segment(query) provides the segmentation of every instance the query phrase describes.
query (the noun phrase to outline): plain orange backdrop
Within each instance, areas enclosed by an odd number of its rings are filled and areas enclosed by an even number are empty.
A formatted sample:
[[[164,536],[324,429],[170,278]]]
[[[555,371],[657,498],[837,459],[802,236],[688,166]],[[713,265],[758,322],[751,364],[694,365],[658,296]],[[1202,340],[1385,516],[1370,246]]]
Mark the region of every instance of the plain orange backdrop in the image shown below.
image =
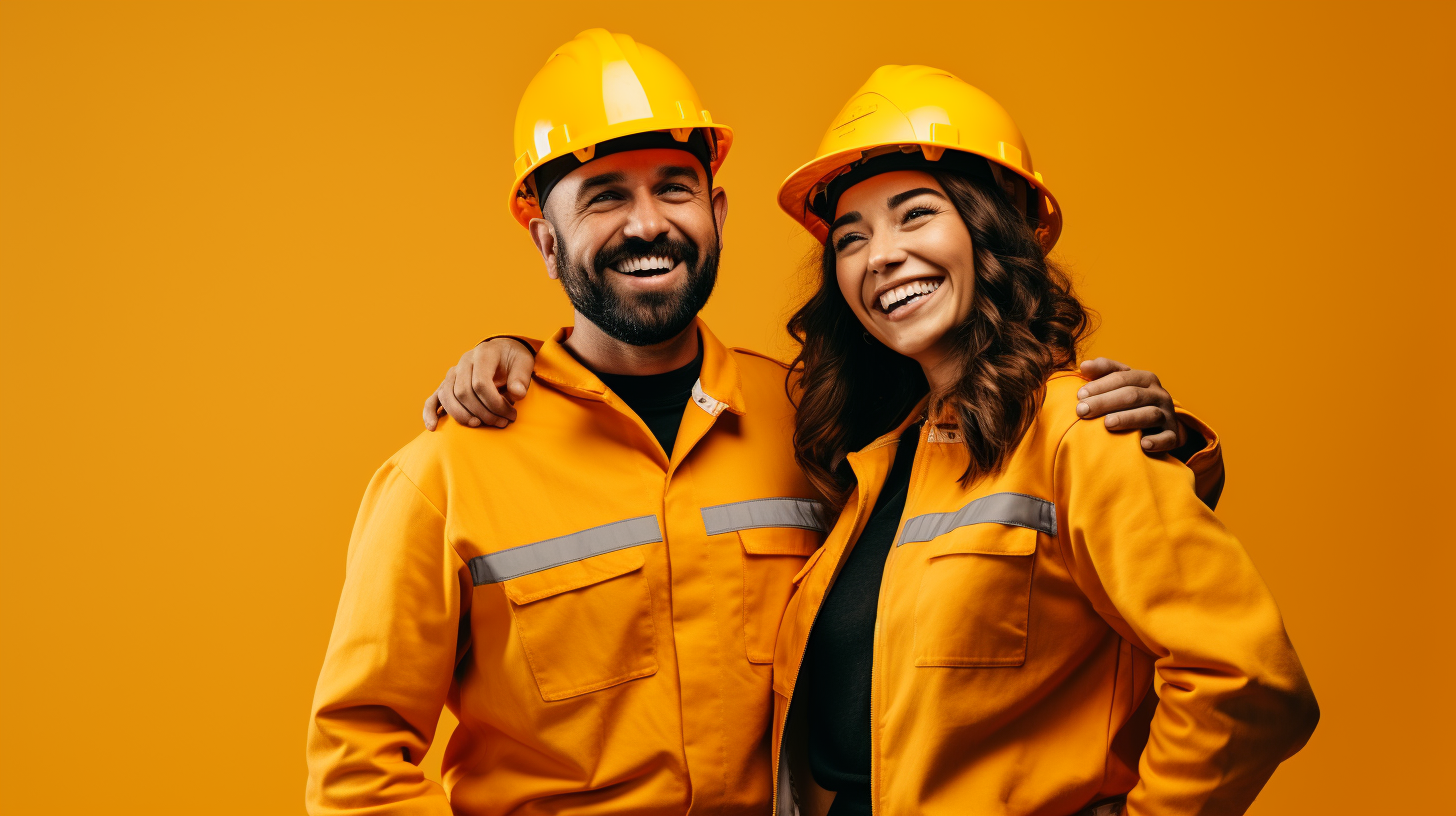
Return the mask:
[[[784,352],[783,317],[803,290],[807,236],[774,207],[777,182],[811,154],[830,117],[878,64],[917,62],[946,68],[990,93],[1014,114],[1068,217],[1057,253],[1105,321],[1092,350],[1151,369],[1222,432],[1230,477],[1218,514],[1242,538],[1276,595],[1324,710],[1312,743],[1274,776],[1254,814],[1453,813],[1453,442],[1446,413],[1453,407],[1453,31],[1453,4],[724,3],[5,3],[0,12],[0,352],[3,356],[0,492],[0,810],[7,814],[278,814],[302,812],[305,720],[342,580],[347,535],[371,471],[420,430],[419,405],[458,355],[488,332],[547,333],[570,319],[565,300],[503,204],[512,169],[510,127],[518,95],[552,49],[586,27],[607,26],[661,49],[686,69],[716,120],[735,127],[737,141],[720,179],[732,201],[721,282],[705,316],[727,342]]]

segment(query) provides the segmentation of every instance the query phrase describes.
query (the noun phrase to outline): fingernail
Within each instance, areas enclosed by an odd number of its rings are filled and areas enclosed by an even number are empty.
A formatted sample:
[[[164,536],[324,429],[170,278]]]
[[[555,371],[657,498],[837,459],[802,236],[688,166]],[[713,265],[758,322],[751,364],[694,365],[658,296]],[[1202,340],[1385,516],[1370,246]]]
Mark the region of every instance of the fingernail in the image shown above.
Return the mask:
[[[480,419],[473,417],[469,421],[469,425],[472,427],[478,427],[480,424]]]
[[[1119,423],[1119,418],[1115,415],[1111,415],[1106,418],[1105,424],[1109,428],[1116,427]]]
[[[1142,447],[1149,450],[1153,447],[1151,440],[1145,439],[1141,443]]]
[[[1088,391],[1084,388],[1077,392],[1078,399],[1086,399],[1089,395]]]
[[[1090,411],[1090,407],[1085,403],[1079,403],[1077,406],[1076,411],[1079,416],[1084,416]]]

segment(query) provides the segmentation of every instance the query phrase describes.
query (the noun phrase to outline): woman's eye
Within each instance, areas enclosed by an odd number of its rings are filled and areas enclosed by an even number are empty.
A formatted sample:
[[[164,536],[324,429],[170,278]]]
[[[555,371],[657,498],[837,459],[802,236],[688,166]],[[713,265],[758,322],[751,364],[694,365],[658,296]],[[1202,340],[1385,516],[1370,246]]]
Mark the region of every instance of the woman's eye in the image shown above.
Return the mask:
[[[907,222],[916,218],[934,214],[937,211],[928,207],[916,207],[907,212],[904,219]]]
[[[835,252],[842,252],[852,243],[862,239],[861,235],[855,233],[851,233],[838,238],[835,243]]]

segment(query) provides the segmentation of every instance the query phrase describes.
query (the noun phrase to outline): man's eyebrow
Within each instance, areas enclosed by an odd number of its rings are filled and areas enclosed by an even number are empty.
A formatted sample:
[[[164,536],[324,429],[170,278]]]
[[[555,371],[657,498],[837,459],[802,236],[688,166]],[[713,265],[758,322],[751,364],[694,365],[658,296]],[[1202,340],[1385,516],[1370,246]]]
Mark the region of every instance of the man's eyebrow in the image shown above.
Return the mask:
[[[830,228],[831,234],[840,227],[846,225],[858,222],[862,220],[861,214],[857,211],[852,211],[840,217],[834,221]]]
[[[694,168],[690,166],[674,165],[667,165],[659,168],[658,173],[658,177],[661,181],[673,178],[688,177],[698,181],[701,178],[699,172]]]
[[[626,178],[625,173],[618,171],[612,171],[587,178],[583,182],[580,188],[581,193],[595,188],[617,184],[624,182]]]
[[[890,197],[887,201],[887,208],[894,209],[910,199],[922,194],[931,194],[943,200],[946,198],[941,193],[931,188],[922,187],[909,190]]]

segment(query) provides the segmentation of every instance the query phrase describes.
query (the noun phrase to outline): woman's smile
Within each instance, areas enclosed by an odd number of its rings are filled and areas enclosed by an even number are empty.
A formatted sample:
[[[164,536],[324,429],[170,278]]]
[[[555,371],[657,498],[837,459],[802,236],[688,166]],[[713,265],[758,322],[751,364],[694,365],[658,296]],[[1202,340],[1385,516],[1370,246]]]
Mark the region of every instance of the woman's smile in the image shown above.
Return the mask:
[[[898,321],[906,319],[914,314],[939,291],[945,281],[945,277],[932,277],[893,282],[882,287],[875,301],[875,307],[891,321]]]

